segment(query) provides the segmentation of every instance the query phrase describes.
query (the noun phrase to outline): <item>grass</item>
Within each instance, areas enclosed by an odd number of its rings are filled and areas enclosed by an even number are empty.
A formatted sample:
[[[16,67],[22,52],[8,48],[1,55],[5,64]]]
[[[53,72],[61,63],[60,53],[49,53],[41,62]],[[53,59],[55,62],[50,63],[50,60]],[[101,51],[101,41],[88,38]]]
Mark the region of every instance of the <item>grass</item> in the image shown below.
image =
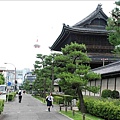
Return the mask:
[[[72,111],[66,111],[68,112],[64,111],[59,112],[73,119],[74,120],[83,120],[83,116],[82,113],[78,112],[75,112],[75,113],[74,117]],[[101,118],[100,118],[87,114],[85,116],[85,120],[105,120]]]
[[[76,111],[74,117],[72,111],[66,111],[68,112],[64,111],[61,111],[59,112],[73,119],[74,120],[83,120],[83,116],[81,112],[78,111],[77,113]],[[93,116],[89,114],[86,114],[85,116],[85,120],[104,120],[104,119]],[[35,97],[37,100],[38,98],[41,102],[45,103],[46,102],[44,98],[42,98],[39,96],[32,96]]]

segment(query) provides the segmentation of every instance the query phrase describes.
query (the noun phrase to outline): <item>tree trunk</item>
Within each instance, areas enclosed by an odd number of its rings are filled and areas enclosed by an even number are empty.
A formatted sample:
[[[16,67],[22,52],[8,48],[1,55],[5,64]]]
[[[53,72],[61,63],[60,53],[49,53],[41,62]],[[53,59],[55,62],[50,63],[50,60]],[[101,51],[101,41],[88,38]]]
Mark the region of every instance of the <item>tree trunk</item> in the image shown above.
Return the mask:
[[[46,79],[44,77],[44,98],[46,98]]]
[[[86,109],[84,103],[83,94],[82,96],[82,91],[79,86],[77,89],[77,91],[80,103],[80,110],[82,113],[86,113]]]
[[[51,89],[51,93],[54,92],[54,64],[52,62],[52,76]]]

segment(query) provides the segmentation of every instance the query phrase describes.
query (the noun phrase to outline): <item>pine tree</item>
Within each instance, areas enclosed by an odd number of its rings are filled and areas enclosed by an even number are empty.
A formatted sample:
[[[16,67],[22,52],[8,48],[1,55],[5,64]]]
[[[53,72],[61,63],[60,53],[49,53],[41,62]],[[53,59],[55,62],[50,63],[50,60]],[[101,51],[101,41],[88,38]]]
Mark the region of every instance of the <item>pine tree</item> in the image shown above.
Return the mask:
[[[100,79],[101,77],[100,75],[92,72],[89,65],[90,59],[87,55],[86,48],[87,47],[83,44],[72,43],[69,45],[65,45],[65,48],[62,48],[62,54],[59,54],[61,55],[55,57],[55,61],[60,64],[57,64],[58,76],[58,78],[60,78],[59,84],[60,86],[63,90],[70,89],[75,89],[77,94],[79,98],[80,104],[80,109],[82,113],[84,113],[86,112],[86,108],[85,108],[83,96],[82,92],[83,90],[87,90],[95,93],[98,92],[99,88],[99,85],[98,87],[94,86],[89,86],[87,85],[89,80]]]
[[[111,17],[109,17],[108,22],[107,30],[109,31],[109,40],[111,44],[115,46],[115,48],[113,52],[118,55],[120,54],[120,0],[117,2],[115,2],[116,6],[111,12]]]

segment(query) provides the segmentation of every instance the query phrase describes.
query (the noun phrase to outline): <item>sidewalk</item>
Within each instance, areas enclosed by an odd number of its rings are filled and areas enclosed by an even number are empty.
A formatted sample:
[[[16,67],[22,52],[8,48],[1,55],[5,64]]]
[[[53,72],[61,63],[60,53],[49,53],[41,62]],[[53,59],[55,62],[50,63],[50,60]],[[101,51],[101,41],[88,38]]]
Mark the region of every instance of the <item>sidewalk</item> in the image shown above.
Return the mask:
[[[5,102],[4,110],[0,116],[0,120],[71,120],[71,119],[59,113],[59,106],[57,106],[55,105],[52,109],[51,107],[51,112],[46,111],[47,107],[46,104],[41,103],[40,101],[28,94],[23,94],[23,98],[21,103],[18,102],[18,97],[15,98],[15,101],[11,102]]]

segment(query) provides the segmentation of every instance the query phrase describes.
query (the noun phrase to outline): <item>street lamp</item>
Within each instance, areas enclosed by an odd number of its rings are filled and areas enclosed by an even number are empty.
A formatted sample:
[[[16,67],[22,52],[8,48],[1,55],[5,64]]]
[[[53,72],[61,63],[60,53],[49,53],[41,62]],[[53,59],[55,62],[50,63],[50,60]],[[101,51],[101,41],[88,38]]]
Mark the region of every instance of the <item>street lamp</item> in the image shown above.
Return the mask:
[[[16,86],[17,82],[16,77],[16,68],[14,64],[10,63],[3,63],[6,64],[12,64],[10,65],[14,66],[15,70],[15,89],[14,87],[15,91],[17,89]]]
[[[107,58],[103,58],[101,59],[103,62],[103,67],[105,65],[105,61],[109,59]]]

